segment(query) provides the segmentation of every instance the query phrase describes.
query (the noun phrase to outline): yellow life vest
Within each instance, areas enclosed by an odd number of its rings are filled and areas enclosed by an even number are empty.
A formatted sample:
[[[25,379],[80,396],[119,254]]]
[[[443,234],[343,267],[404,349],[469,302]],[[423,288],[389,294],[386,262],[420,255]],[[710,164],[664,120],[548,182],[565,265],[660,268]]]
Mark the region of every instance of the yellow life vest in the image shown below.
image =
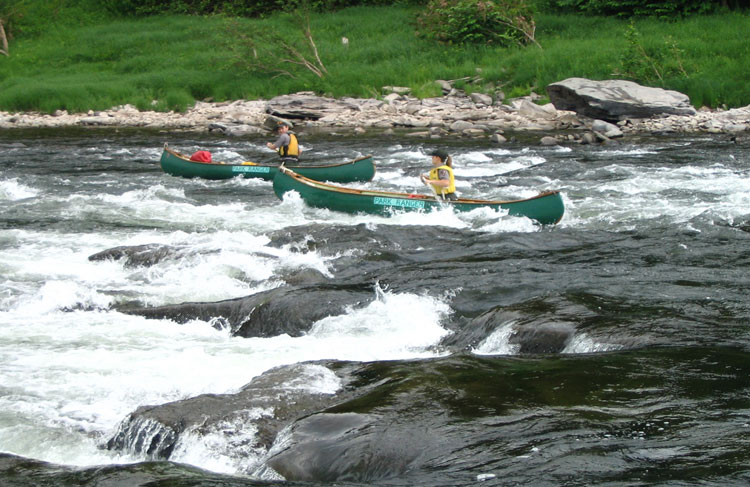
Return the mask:
[[[287,146],[283,146],[278,149],[278,152],[281,157],[299,157],[300,154],[298,140],[294,134],[289,133],[290,138],[290,142]]]
[[[447,165],[443,165],[432,169],[429,174],[429,179],[434,180],[439,180],[439,170],[447,170],[449,174],[449,187],[444,187],[433,184],[431,185],[439,195],[447,194],[455,192],[455,184],[454,175],[453,171],[451,167]]]

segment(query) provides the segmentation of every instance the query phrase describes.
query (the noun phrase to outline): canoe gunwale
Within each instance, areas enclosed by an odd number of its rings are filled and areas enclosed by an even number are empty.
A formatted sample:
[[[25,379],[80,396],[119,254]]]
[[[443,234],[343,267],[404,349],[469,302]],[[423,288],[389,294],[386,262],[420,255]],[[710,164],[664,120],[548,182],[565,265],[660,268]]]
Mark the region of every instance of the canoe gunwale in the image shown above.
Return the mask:
[[[296,173],[289,167],[281,166],[279,170],[305,185],[327,191],[365,196],[377,196],[393,198],[412,199],[416,199],[434,201],[437,199],[435,196],[394,192],[378,190],[369,190],[344,187],[313,180]],[[519,203],[529,201],[560,193],[560,190],[547,190],[531,197],[522,199],[510,200],[491,200],[469,199],[460,198],[456,200],[438,200],[442,203],[449,205],[458,203],[466,205],[486,206]]]
[[[367,155],[353,160],[340,163],[332,164],[308,165],[301,166],[295,165],[289,166],[285,166],[284,163],[276,164],[254,163],[250,165],[261,167],[280,168],[321,169],[334,168],[349,165],[364,160],[372,158],[372,155]],[[217,162],[206,162],[190,160],[190,157],[170,148],[165,143],[164,150],[171,155],[180,159],[186,163],[208,166],[230,167],[237,166],[245,166],[249,164],[240,164]]]

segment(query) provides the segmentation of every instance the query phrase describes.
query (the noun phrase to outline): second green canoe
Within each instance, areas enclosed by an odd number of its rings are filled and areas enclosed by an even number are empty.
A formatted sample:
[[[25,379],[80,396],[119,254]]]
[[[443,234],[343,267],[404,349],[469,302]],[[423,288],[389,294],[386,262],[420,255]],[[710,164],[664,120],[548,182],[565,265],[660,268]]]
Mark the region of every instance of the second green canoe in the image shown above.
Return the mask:
[[[450,207],[460,211],[468,211],[481,207],[507,210],[509,215],[527,217],[543,224],[555,224],[562,219],[564,212],[564,204],[559,191],[547,191],[526,199],[505,201],[489,200],[461,199],[453,201],[437,201],[435,197],[426,195],[355,189],[327,184],[312,180],[283,167],[274,177],[273,184],[275,194],[281,199],[286,192],[295,191],[299,193],[303,201],[310,206],[353,213],[358,212],[380,214],[388,214],[394,211],[408,211],[429,210],[433,208]]]
[[[227,179],[238,176],[249,178],[259,178],[271,181],[278,171],[279,165],[247,163],[233,164],[217,162],[201,162],[191,161],[189,157],[171,149],[165,145],[160,162],[161,167],[165,173],[175,176],[194,177],[216,180]],[[342,163],[329,165],[316,165],[288,166],[298,173],[315,180],[337,182],[342,183],[360,181],[370,181],[374,177],[375,168],[372,156],[368,156]]]

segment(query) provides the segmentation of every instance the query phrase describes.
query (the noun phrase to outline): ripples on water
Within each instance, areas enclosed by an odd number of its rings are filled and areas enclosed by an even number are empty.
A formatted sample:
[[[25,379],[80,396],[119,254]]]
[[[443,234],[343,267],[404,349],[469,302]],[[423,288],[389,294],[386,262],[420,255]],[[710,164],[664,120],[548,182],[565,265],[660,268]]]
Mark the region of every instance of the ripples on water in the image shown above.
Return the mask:
[[[429,167],[428,152],[437,145],[453,153],[461,194],[490,200],[526,197],[554,187],[563,191],[567,214],[556,228],[540,228],[529,221],[486,210],[467,213],[398,214],[390,218],[344,214],[306,207],[297,197],[278,202],[268,182],[245,179],[209,181],[174,178],[162,173],[157,163],[164,141],[184,153],[208,148],[217,160],[264,160],[264,139],[226,139],[205,135],[80,130],[0,132],[0,453],[0,483],[12,485],[87,485],[92,482],[138,485],[175,479],[185,485],[251,485],[284,477],[321,485],[361,482],[371,485],[645,485],[747,485],[750,479],[747,439],[750,429],[750,306],[749,302],[750,146],[719,136],[637,138],[614,146],[539,147],[530,139],[501,146],[469,141],[423,141],[407,136],[353,138],[310,134],[301,138],[308,161],[341,161],[373,153],[379,168],[374,181],[354,186],[424,193],[418,175]],[[234,411],[183,434],[167,462],[134,446],[107,449],[125,418],[141,406],[171,403],[185,416],[205,410],[204,394],[228,394],[219,408],[242,396],[255,405],[241,414]],[[218,302],[288,289],[292,294],[270,294],[289,321],[264,324],[286,332],[239,338],[226,320],[195,316],[180,320],[152,319],[122,312],[124,308]],[[115,247],[158,244],[173,251],[147,265],[118,260],[90,261],[89,256]],[[281,425],[268,420],[296,407],[299,419]],[[169,409],[155,408],[152,413],[165,422]]]

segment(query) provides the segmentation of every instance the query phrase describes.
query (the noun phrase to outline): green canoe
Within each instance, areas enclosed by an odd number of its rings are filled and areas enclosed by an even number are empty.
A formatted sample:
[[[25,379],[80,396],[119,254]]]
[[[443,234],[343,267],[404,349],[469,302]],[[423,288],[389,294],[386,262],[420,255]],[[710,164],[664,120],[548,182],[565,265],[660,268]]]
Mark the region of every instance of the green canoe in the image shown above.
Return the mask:
[[[528,199],[505,201],[494,201],[470,199],[460,199],[453,201],[437,201],[434,196],[348,188],[314,181],[283,167],[275,176],[273,182],[274,193],[281,199],[286,192],[297,191],[303,200],[310,206],[353,213],[359,212],[381,214],[387,214],[392,211],[405,211],[428,210],[432,208],[448,206],[461,211],[467,211],[481,207],[507,210],[510,215],[527,217],[543,224],[555,224],[560,221],[564,213],[564,204],[559,191],[547,191]]]
[[[252,178],[261,178],[268,181],[272,180],[278,171],[279,165],[247,163],[232,164],[219,162],[201,162],[191,161],[189,157],[171,149],[165,145],[160,161],[161,167],[165,173],[175,176],[179,176],[191,178],[195,177],[214,180],[227,179],[237,176]],[[289,166],[295,171],[305,176],[316,180],[338,182],[370,181],[374,177],[375,168],[372,156],[367,156],[348,162],[329,165],[317,165]]]

